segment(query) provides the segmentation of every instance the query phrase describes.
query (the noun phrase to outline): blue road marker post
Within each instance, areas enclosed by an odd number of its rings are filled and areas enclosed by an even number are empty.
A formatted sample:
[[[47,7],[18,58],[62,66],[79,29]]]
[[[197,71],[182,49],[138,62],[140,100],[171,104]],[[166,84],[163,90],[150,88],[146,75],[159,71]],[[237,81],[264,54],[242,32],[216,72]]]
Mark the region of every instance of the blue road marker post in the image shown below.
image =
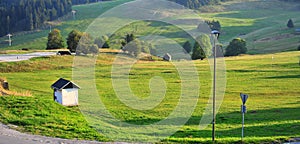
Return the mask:
[[[245,104],[249,96],[245,94],[242,94],[241,92],[240,96],[242,100],[241,110],[242,116],[242,134],[241,139],[243,143],[244,131],[244,122],[245,114],[247,111],[246,105]]]

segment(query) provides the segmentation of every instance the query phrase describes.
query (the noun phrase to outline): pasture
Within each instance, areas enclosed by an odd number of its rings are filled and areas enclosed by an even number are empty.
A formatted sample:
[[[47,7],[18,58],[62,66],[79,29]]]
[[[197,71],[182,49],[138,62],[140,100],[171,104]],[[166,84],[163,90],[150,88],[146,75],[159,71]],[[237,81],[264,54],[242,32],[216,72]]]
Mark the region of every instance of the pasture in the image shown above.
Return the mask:
[[[299,89],[297,84],[299,77],[299,57],[300,53],[295,51],[272,54],[249,56],[243,56],[226,58],[227,82],[227,86],[225,96],[217,116],[217,126],[216,134],[218,143],[234,143],[240,141],[241,123],[241,116],[240,109],[241,101],[239,95],[240,92],[248,93],[250,97],[247,103],[248,111],[246,115],[245,142],[250,143],[275,142],[284,141],[294,137],[299,137],[300,119],[298,114],[300,105],[299,100]],[[109,139],[89,126],[87,122],[77,107],[70,108],[66,108],[52,101],[52,91],[49,86],[60,77],[71,78],[73,57],[71,56],[38,58],[28,61],[13,63],[0,63],[1,71],[0,77],[5,77],[10,82],[10,86],[12,90],[21,92],[26,90],[31,92],[32,97],[28,97],[8,96],[0,97],[1,122],[14,124],[19,126],[18,129],[22,131],[31,133],[64,138],[88,139],[105,141]],[[111,70],[115,54],[102,53],[97,57],[96,70],[96,85],[100,97],[111,114],[123,122],[139,125],[151,124],[164,119],[168,116],[177,105],[180,94],[180,87],[181,81],[177,70],[171,63],[159,61],[152,62],[146,61],[140,61],[134,64],[130,72],[130,85],[134,93],[139,97],[146,97],[150,94],[149,85],[149,80],[155,76],[159,76],[163,78],[167,86],[166,94],[163,101],[159,105],[153,109],[144,111],[135,110],[121,103],[113,89],[112,85]],[[164,141],[181,142],[196,142],[209,143],[211,138],[211,124],[204,130],[199,130],[199,122],[209,97],[211,90],[211,74],[209,70],[209,65],[207,61],[194,61],[199,74],[201,86],[200,93],[197,106],[187,123],[177,132]]]
[[[222,26],[220,42],[225,47],[234,37],[241,37],[246,39],[248,47],[248,55],[225,58],[226,66],[226,89],[224,99],[217,115],[216,136],[217,143],[240,143],[241,127],[241,115],[240,110],[241,100],[239,94],[242,92],[250,95],[247,105],[248,111],[245,118],[245,143],[281,143],[300,136],[300,90],[298,85],[300,76],[299,72],[300,51],[295,51],[299,44],[300,35],[295,35],[293,30],[286,27],[287,19],[292,18],[296,27],[300,27],[299,16],[299,3],[288,4],[278,1],[274,2],[258,0],[225,2],[220,5],[203,7],[199,13],[199,17],[208,20],[219,20]],[[51,56],[53,57],[34,58],[28,61],[14,62],[0,62],[0,78],[7,78],[12,91],[22,93],[29,93],[33,96],[0,96],[0,123],[17,125],[16,130],[33,134],[72,139],[82,139],[104,141],[112,141],[114,137],[107,137],[103,131],[99,133],[88,121],[90,119],[81,114],[80,107],[65,107],[53,102],[53,91],[50,87],[52,83],[61,77],[68,79],[73,79],[74,56]],[[136,125],[149,125],[166,119],[178,104],[181,92],[181,86],[183,82],[180,78],[180,73],[172,63],[161,61],[150,61],[138,60],[132,67],[129,74],[129,83],[133,93],[143,99],[151,95],[149,84],[153,78],[158,77],[162,78],[166,85],[166,93],[161,103],[152,109],[148,110],[135,110],[124,104],[119,100],[113,87],[112,70],[116,56],[116,52],[120,47],[120,40],[127,33],[133,31],[136,36],[140,37],[155,34],[168,37],[182,45],[185,41],[186,33],[176,27],[158,22],[146,21],[141,21],[125,26],[113,34],[111,42],[112,50],[103,51],[97,56],[95,64],[95,85],[100,98],[108,111],[116,118],[123,122]],[[199,124],[211,93],[212,83],[212,75],[209,64],[207,59],[203,61],[193,61],[199,76],[200,86],[200,93],[196,100],[197,104],[186,124],[171,136],[162,140],[162,142],[197,143],[211,143],[211,124],[203,130],[199,130]],[[64,38],[74,29],[85,31],[95,18],[106,11],[131,0],[116,0],[116,1],[74,6],[73,9],[77,10],[76,20],[70,16],[60,21],[55,22],[54,28],[60,29]],[[33,51],[46,49],[47,35],[50,29],[46,28],[35,32],[17,33],[13,38],[13,46],[8,48],[4,42],[6,37],[0,38],[0,49],[9,51],[0,51],[0,53],[23,53],[17,49],[28,48]],[[90,104],[85,101],[86,96],[82,95],[79,104]],[[192,31],[198,27],[194,24],[186,24]],[[192,16],[186,16],[187,20],[195,20]],[[92,103],[91,107],[98,105]]]

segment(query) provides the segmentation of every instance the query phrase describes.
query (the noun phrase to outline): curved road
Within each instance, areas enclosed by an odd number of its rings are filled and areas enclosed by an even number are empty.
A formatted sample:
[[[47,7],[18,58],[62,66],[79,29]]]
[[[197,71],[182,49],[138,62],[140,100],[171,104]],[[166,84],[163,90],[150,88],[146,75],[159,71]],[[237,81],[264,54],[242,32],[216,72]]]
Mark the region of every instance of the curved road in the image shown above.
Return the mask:
[[[1,54],[0,57],[0,62],[12,62],[21,61],[28,60],[35,57],[40,57],[49,56],[56,55],[56,52],[33,52],[35,53],[21,54]]]

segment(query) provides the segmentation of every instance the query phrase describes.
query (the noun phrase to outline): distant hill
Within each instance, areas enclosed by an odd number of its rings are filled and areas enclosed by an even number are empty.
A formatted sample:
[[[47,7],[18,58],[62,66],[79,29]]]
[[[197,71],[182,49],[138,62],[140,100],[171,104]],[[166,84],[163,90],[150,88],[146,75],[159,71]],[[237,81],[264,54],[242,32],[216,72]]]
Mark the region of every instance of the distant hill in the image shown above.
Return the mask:
[[[285,0],[276,0],[272,1],[260,0],[231,0],[226,2],[219,0],[219,2],[215,1],[217,3],[207,3],[208,6],[202,6],[198,9],[205,11],[194,17],[193,16],[186,18],[186,24],[191,30],[196,29],[198,24],[194,23],[195,19],[199,19],[199,15],[202,19],[211,21],[215,20],[219,21],[222,27],[221,31],[222,33],[219,39],[225,49],[231,39],[238,37],[246,39],[248,48],[248,54],[252,54],[271,53],[292,50],[296,50],[299,45],[299,41],[300,35],[294,35],[294,29],[288,29],[286,25],[289,19],[292,19],[296,28],[300,27],[300,23],[299,12],[300,4],[296,2],[288,2]],[[96,18],[105,12],[124,3],[132,1],[133,0],[114,0],[103,2],[102,2],[85,5],[79,5],[73,6],[73,10],[77,10],[77,15],[75,20],[72,18],[61,21],[54,21],[52,27],[61,30],[63,38],[66,38],[71,31],[75,29],[84,32]],[[153,29],[157,29],[158,35],[169,36],[182,45],[186,40],[186,35],[179,30],[168,26],[159,25],[159,27],[155,24],[148,22],[140,22],[131,25],[114,33],[115,38],[116,40],[111,39],[111,48],[120,49],[120,43],[117,39],[122,39],[127,32],[134,32],[137,37],[146,35],[153,34]],[[12,38],[13,44],[9,48],[8,43],[8,37],[0,37],[0,50],[13,50],[25,48],[32,50],[36,49],[41,50],[46,48],[47,38],[50,29],[42,29],[37,31],[14,33]],[[190,0],[178,0],[177,3],[182,2],[187,2]],[[6,29],[6,25],[1,22],[1,26]],[[204,2],[204,0],[198,0],[198,2]]]
[[[0,30],[0,36],[4,36],[8,33],[20,31],[27,31],[36,29],[41,27],[44,23],[46,21],[54,20],[71,12],[72,8],[72,4],[71,0],[16,0],[0,0],[0,21],[1,25]]]

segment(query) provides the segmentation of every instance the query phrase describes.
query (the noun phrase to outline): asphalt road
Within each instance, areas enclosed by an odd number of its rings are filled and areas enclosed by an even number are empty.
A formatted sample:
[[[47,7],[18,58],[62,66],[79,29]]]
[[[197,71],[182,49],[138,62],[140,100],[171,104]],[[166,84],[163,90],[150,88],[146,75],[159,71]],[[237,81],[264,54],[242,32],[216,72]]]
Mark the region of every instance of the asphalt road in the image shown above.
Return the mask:
[[[35,57],[40,57],[49,56],[56,55],[56,53],[54,52],[33,52],[35,53],[23,54],[1,54],[0,57],[0,62],[12,62],[21,61],[28,60]]]
[[[22,133],[12,129],[11,130],[9,126],[4,125],[0,123],[0,144],[101,144],[100,142],[90,141],[72,140],[71,140],[56,138],[47,137],[43,136],[33,135]],[[12,127],[14,127],[13,125]]]

